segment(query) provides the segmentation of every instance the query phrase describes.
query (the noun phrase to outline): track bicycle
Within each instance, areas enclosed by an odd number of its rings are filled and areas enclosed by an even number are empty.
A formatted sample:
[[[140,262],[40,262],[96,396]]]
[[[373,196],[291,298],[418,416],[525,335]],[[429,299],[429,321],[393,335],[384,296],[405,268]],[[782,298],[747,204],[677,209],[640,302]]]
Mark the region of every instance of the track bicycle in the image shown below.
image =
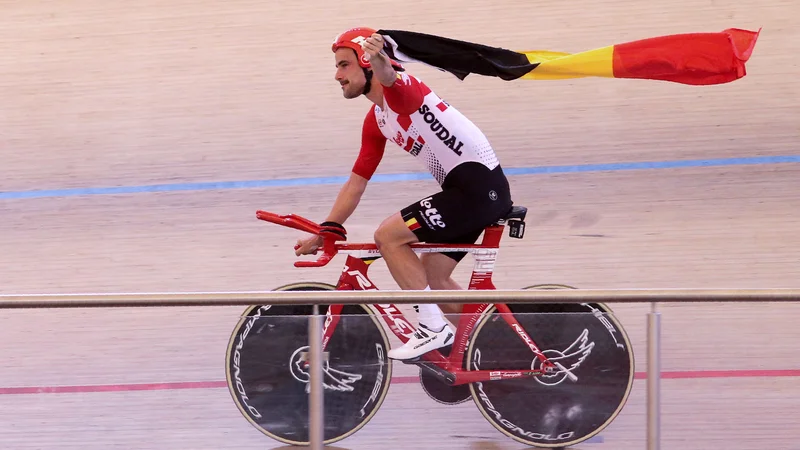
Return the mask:
[[[534,447],[563,448],[590,439],[608,426],[618,415],[628,399],[634,380],[634,354],[627,334],[610,309],[602,303],[556,303],[492,304],[465,304],[456,321],[456,335],[451,345],[402,363],[418,365],[420,384],[430,399],[453,406],[472,399],[484,418],[504,435]],[[226,358],[226,375],[229,391],[240,412],[255,428],[275,440],[292,445],[308,445],[308,315],[312,313],[312,305],[252,305],[245,310],[229,340]],[[319,314],[326,314],[323,327],[324,443],[329,444],[345,439],[364,427],[382,406],[392,379],[392,361],[386,355],[390,347],[386,328],[404,344],[416,329],[395,304],[355,304],[351,305],[319,305]],[[345,243],[342,238],[322,231],[320,225],[295,214],[284,215],[258,210],[257,219],[323,236],[322,253],[316,260],[295,261],[295,267],[323,267],[340,253],[348,255],[337,284],[306,282],[287,284],[274,290],[377,290],[367,273],[370,265],[382,257],[374,243]],[[506,216],[485,228],[481,242],[471,245],[423,243],[412,244],[415,252],[469,251],[475,262],[467,289],[496,289],[491,278],[506,225],[512,238],[523,238],[527,208],[515,205]],[[564,285],[533,285],[525,289],[555,289],[572,287]]]

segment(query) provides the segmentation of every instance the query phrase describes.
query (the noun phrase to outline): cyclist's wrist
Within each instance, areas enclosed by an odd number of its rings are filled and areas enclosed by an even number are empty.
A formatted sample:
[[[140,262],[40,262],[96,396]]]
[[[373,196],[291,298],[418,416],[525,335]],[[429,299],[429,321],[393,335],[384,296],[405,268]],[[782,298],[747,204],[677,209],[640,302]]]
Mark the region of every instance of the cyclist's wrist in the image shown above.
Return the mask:
[[[346,240],[346,236],[347,232],[343,225],[337,222],[333,221],[325,221],[320,224],[321,232],[330,233],[338,237],[343,240]]]
[[[344,229],[344,226],[340,223],[339,223],[335,221],[327,220],[323,222],[319,225],[324,227],[327,226],[331,226],[340,228]]]

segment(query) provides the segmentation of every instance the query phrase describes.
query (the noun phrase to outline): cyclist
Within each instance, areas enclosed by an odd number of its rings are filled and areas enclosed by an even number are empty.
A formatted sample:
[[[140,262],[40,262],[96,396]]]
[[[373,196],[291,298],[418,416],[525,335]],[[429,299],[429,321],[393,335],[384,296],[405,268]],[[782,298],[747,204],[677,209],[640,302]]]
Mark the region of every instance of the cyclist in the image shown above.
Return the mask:
[[[418,242],[471,244],[477,241],[483,229],[508,213],[512,206],[509,184],[492,147],[483,132],[459,111],[432,91],[425,83],[406,73],[402,65],[382,52],[385,39],[372,28],[353,28],[337,36],[332,46],[335,57],[335,79],[339,82],[344,98],[351,99],[364,96],[372,102],[363,122],[361,146],[349,177],[340,190],[323,227],[346,236],[343,224],[354,211],[383,156],[387,141],[391,141],[422,162],[441,186],[441,191],[411,204],[385,219],[374,233],[374,240],[394,279],[403,290],[462,289],[450,276],[466,252],[425,253],[418,257],[409,244]],[[443,316],[443,308],[452,313],[460,312],[460,307],[451,308],[434,304],[414,305],[418,315],[418,329],[406,344],[387,353],[391,359],[408,360],[452,343],[454,331]],[[298,242],[296,256],[313,253],[322,243],[322,237],[314,236]]]

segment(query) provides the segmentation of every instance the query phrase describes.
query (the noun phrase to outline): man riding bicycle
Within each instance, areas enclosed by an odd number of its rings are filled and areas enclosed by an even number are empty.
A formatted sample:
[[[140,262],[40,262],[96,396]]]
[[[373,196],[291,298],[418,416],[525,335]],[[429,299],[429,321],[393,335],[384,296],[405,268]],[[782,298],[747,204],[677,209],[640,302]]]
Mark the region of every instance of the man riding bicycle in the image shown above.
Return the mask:
[[[401,64],[391,59],[383,52],[384,38],[369,28],[353,28],[337,36],[332,46],[336,66],[335,79],[340,83],[344,98],[351,99],[364,95],[373,103],[363,121],[361,148],[348,180],[342,187],[323,226],[346,236],[344,223],[355,210],[384,153],[386,142],[390,140],[422,162],[441,186],[441,191],[411,204],[385,219],[374,233],[374,240],[394,279],[403,290],[462,289],[450,276],[466,252],[426,253],[419,257],[408,245],[417,242],[474,244],[485,227],[503,217],[512,207],[509,184],[492,147],[481,130],[451,105],[442,99],[420,80],[407,74]],[[443,316],[441,306],[434,304],[414,305],[418,313],[418,329],[406,344],[387,353],[391,359],[409,360],[452,343],[454,332]],[[297,256],[313,253],[323,244],[320,235],[298,241]],[[447,312],[460,312],[460,307]]]

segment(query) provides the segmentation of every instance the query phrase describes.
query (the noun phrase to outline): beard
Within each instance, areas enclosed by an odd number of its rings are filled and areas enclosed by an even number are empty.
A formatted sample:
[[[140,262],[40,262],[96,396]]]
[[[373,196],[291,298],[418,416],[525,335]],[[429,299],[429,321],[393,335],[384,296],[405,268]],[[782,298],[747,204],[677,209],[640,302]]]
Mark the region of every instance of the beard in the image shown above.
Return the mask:
[[[343,96],[347,99],[351,99],[359,97],[363,93],[364,83],[358,84],[352,82],[348,82],[348,83],[344,85],[342,90]]]

